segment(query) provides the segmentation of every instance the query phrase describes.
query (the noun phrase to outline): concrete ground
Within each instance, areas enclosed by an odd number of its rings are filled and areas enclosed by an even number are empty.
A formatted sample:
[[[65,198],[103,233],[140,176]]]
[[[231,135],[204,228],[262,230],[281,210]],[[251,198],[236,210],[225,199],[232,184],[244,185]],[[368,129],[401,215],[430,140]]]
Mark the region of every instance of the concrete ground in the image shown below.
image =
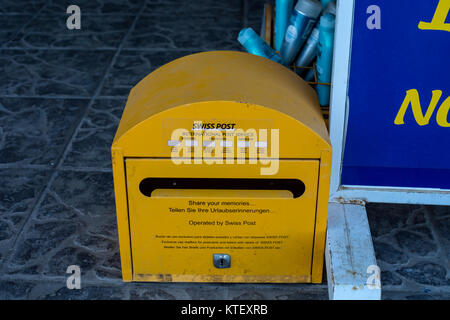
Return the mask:
[[[319,285],[122,283],[121,278],[110,155],[110,146],[130,89],[141,79],[156,68],[176,58],[195,52],[220,49],[241,50],[236,38],[241,27],[250,26],[260,29],[262,0],[192,1],[158,0],[54,0],[2,0],[0,8],[0,182],[0,298],[7,299],[327,299],[327,287],[325,282]],[[450,208],[445,207],[379,204],[369,204],[367,209],[378,262],[382,270],[383,299],[450,299]],[[82,290],[66,289],[66,267],[73,264],[80,265],[82,272]],[[66,7],[75,3],[82,9],[81,30],[68,30],[66,26]]]

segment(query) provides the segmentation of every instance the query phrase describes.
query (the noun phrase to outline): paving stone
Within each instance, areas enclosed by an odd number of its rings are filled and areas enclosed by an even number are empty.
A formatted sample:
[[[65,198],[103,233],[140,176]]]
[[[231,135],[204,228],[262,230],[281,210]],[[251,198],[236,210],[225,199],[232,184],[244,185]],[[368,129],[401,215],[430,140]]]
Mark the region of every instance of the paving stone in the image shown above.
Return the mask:
[[[242,284],[238,285],[230,285],[228,289],[228,299],[237,300],[323,300],[328,299],[328,292],[326,286],[322,285],[300,284],[258,284],[254,285],[250,284]]]
[[[0,63],[3,67],[3,71],[0,75],[0,82],[2,86],[0,89],[0,95],[27,95],[31,96],[42,95],[56,96],[57,95],[70,95],[91,97],[98,85],[115,52],[106,50],[98,51],[51,50],[4,50],[0,52]]]
[[[86,283],[81,279],[81,289],[68,289],[66,284],[67,278],[60,279],[62,280],[37,281],[34,287],[30,290],[29,299],[50,300],[89,300],[87,299],[96,300],[118,300],[127,298],[126,285],[113,286],[102,283],[94,284]]]
[[[185,290],[189,297],[189,299],[196,300],[220,300],[225,299],[228,291],[227,285],[217,284],[218,285],[212,284],[197,284],[192,286],[188,286]]]
[[[94,280],[99,279],[120,279],[120,260],[118,244],[112,178],[111,173],[100,173],[70,172],[60,172],[50,187],[50,191],[36,215],[30,222],[29,226],[25,231],[18,247],[7,267],[8,273],[15,273],[46,276],[65,276],[68,265],[78,265],[81,269],[82,279]],[[43,213],[49,208],[51,209],[52,214]],[[69,209],[71,214],[64,213]]]
[[[381,300],[406,300],[406,295],[407,297],[408,293],[402,292],[400,292],[396,290],[393,291],[389,290],[382,290],[381,295]]]
[[[109,268],[115,269],[120,271],[121,266],[120,257],[120,253],[117,249],[116,251],[110,258],[106,260],[105,266]],[[120,274],[120,279],[121,277],[121,272]]]
[[[49,262],[48,273],[44,271],[44,275],[48,274],[51,275],[64,275],[66,272],[69,265],[75,265],[79,266],[82,272],[82,276],[93,269],[98,262],[98,260],[95,255],[77,248],[71,247],[65,247],[60,250],[50,258]]]
[[[128,285],[126,286],[130,288],[130,299],[133,300],[188,300],[193,298],[186,292],[185,284],[179,284],[175,283],[171,284],[149,283],[137,283]],[[195,288],[198,284],[194,284],[190,287]]]
[[[416,225],[424,222],[423,215],[421,211],[424,208],[421,206],[397,204],[367,203],[366,208],[367,214],[372,236],[376,238],[391,233],[394,229],[405,227],[409,225]]]
[[[252,289],[241,292],[243,291],[233,292],[233,290],[229,290],[232,292],[230,294],[233,300],[262,300],[266,299],[262,293],[261,294],[260,290],[250,290]]]
[[[427,262],[421,262],[409,267],[405,267],[398,270],[397,272],[406,278],[416,282],[420,284],[436,286],[450,286],[450,279],[446,278],[447,272],[446,268],[442,266],[435,263]]]
[[[374,240],[373,244],[377,260],[379,260],[392,264],[399,264],[406,263],[408,260],[408,256],[403,252],[394,248],[394,247],[389,244]]]
[[[122,278],[121,267],[120,254],[118,249],[114,249],[114,253],[110,257],[105,259],[104,261],[97,265],[95,269],[95,273],[98,278],[102,280],[112,280],[110,279],[121,280]]]
[[[138,291],[134,290],[133,290],[131,294],[131,299],[134,300],[173,300],[177,299],[171,294],[166,292],[166,291],[160,289],[156,289],[154,290],[148,290],[136,292]]]
[[[80,128],[74,137],[69,153],[63,163],[63,166],[76,167],[85,167],[106,168],[111,169],[111,146],[118,125],[120,121],[121,115],[126,103],[126,99],[104,99],[100,100],[96,99],[91,109],[85,118]]]
[[[2,46],[14,37],[25,24],[31,20],[33,16],[29,15],[16,15],[8,16],[9,15],[0,17],[0,46]]]
[[[202,51],[217,50],[240,50],[240,45],[237,39],[240,30],[242,26],[242,19],[240,14],[228,16],[202,17],[193,16],[195,17],[183,16],[179,17],[163,16],[141,16],[137,22],[135,28],[127,38],[124,48],[129,49],[137,48],[142,49],[148,48],[153,50],[158,49],[198,50]]]
[[[403,283],[402,279],[393,272],[386,271],[382,271],[381,274],[381,281],[383,286],[387,285],[390,286],[396,285],[397,286],[401,285]]]
[[[77,218],[79,214],[78,210],[75,208],[62,202],[59,198],[54,192],[49,193],[42,202],[39,209],[33,219],[40,222],[57,221],[71,221]]]
[[[394,291],[388,290],[383,292],[382,293],[382,299],[385,300],[449,300],[450,298],[450,294],[446,293],[429,293],[421,292],[413,293],[406,291]]]
[[[446,217],[450,217],[450,206],[426,206],[426,208],[433,216],[437,218]]]
[[[71,222],[60,223],[56,222],[49,222],[45,223],[34,224],[25,231],[24,239],[20,244],[12,260],[13,265],[21,265],[29,267],[31,262],[34,261],[38,263],[43,263],[47,254],[55,250],[58,250],[65,240],[72,236],[74,236],[81,227],[75,223]]]
[[[427,206],[427,209],[434,218],[434,227],[437,234],[439,238],[440,244],[444,255],[446,255],[447,260],[450,261],[450,206]]]
[[[261,34],[262,20],[262,18],[257,18],[259,19],[252,19],[247,21],[246,27],[250,27],[259,35]],[[243,47],[241,47],[243,51],[244,51]]]
[[[35,300],[42,299],[47,295],[56,292],[62,288],[66,288],[66,283],[67,279],[65,278],[58,280],[52,280],[40,278],[37,282],[36,280],[32,282],[33,286],[28,294],[27,299],[31,300]],[[67,276],[71,276],[68,273]]]
[[[258,35],[261,34],[261,30],[262,26],[264,9],[265,3],[270,3],[274,9],[274,1],[268,0],[246,0],[246,11],[247,11],[245,24],[241,27],[251,27]],[[245,51],[244,50],[241,46],[241,50]]]
[[[61,288],[54,293],[50,293],[40,298],[48,300],[117,300],[124,299],[125,293],[124,288],[120,287],[100,286],[92,286],[92,285],[84,287],[81,284],[81,289],[68,289],[65,287]]]
[[[3,221],[0,221],[0,241],[2,241],[6,239],[8,239],[12,236],[11,231],[10,229],[9,231],[9,226],[7,222]]]
[[[75,243],[80,246],[90,249],[96,252],[108,252],[115,249],[115,247],[116,243],[110,239],[104,237],[93,235],[86,235],[88,236],[79,237],[75,239]]]
[[[28,169],[0,169],[0,256],[1,254],[0,265],[7,253],[11,248],[18,234],[27,218],[30,214],[33,207],[44,187],[49,177],[49,172],[45,171]]]
[[[130,299],[142,300],[146,299],[157,300],[171,300],[175,299],[180,300],[222,300],[227,298],[227,291],[230,284],[197,283],[180,283],[176,282],[172,283],[146,282],[142,282],[138,283],[129,283],[125,285],[130,289]]]
[[[450,280],[447,279],[448,249],[449,245],[444,235],[437,239],[435,234],[448,234],[447,223],[442,224],[443,230],[439,230],[441,226],[439,219],[445,220],[446,214],[446,207],[432,206],[385,204],[367,204],[367,212],[372,235],[374,239],[374,247],[377,259],[382,271],[382,283],[390,288],[397,287],[405,292],[411,290],[409,296],[419,299],[423,293],[417,292],[418,289],[427,285],[436,287],[447,286]],[[408,299],[408,295],[396,296],[387,296],[383,295],[383,299]],[[430,219],[429,214],[435,217],[433,224]],[[426,256],[430,260],[423,261]]]
[[[53,166],[56,164],[72,134],[88,104],[89,100],[79,99],[52,99],[30,98],[0,98],[0,164],[39,164]]]
[[[86,15],[97,14],[120,15],[135,15],[144,4],[146,0],[59,0],[47,5],[42,14],[59,14],[68,16],[66,12],[68,5],[79,5],[82,16]]]
[[[129,96],[129,91],[141,80],[146,76],[159,67],[173,60],[200,51],[160,51],[152,52],[138,51],[122,50],[115,63],[110,71],[107,75],[100,96],[120,96],[125,98]]]
[[[406,299],[409,300],[450,300],[450,295],[448,294],[441,295],[441,294],[418,294],[414,295],[410,295],[406,296]]]
[[[286,292],[282,292],[276,291],[269,296],[271,301],[272,300],[306,300],[328,300],[328,289],[326,288],[317,289],[313,288],[305,288],[303,289],[294,291]]]
[[[82,15],[81,24],[81,28],[69,30],[66,25],[66,16],[40,16],[33,20],[23,31],[19,33],[6,44],[5,48],[23,48],[40,49],[44,48],[75,49],[91,49],[102,48],[113,49],[117,48],[132,24],[135,16],[120,16]]]
[[[31,291],[36,284],[29,282],[6,280],[0,280],[0,300],[23,300],[28,298]]]
[[[249,19],[254,18],[262,18],[265,3],[266,4],[267,3],[271,4],[274,9],[275,7],[275,1],[273,0],[245,0],[247,3],[248,13],[247,11],[247,16]]]
[[[168,16],[180,18],[188,16],[211,17],[237,15],[242,15],[242,9],[244,0],[210,1],[212,0],[181,1],[171,0],[152,0],[147,3],[144,12],[143,10],[143,15],[158,15],[166,17]]]
[[[92,218],[96,224],[88,225],[89,231],[96,231],[91,234],[95,234],[107,237],[117,237],[115,219],[114,186],[113,188],[112,173],[88,172],[60,172],[58,176],[51,187],[51,190],[58,195],[59,199],[64,203],[76,209],[80,214],[80,218]]]
[[[419,233],[415,233],[408,231],[399,231],[396,235],[397,243],[403,248],[412,253],[417,254],[421,256],[425,256],[429,255],[434,256],[437,250],[437,245],[434,243],[428,228],[422,228],[425,232]],[[428,235],[425,235],[426,232]]]
[[[448,218],[443,218],[436,221],[435,224],[436,229],[439,234],[441,238],[441,247],[443,251],[443,254],[446,255],[448,261],[450,261],[450,217]]]
[[[262,23],[265,3],[271,3],[273,8],[274,8],[274,3],[273,1],[261,0],[247,0],[247,6],[248,10],[247,17],[247,26],[245,27],[252,27],[257,34],[260,34]]]
[[[11,0],[2,0],[0,8],[0,14],[21,14],[25,13],[34,14],[38,12],[42,8],[43,8],[46,2],[45,0],[29,0],[25,1]]]

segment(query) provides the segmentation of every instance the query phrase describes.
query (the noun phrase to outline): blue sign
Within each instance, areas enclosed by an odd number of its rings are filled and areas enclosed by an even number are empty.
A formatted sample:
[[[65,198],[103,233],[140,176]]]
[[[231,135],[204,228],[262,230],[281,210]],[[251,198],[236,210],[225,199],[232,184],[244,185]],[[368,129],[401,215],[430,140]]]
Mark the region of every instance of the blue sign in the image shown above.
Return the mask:
[[[450,0],[356,0],[355,4],[349,87],[349,111],[341,180],[341,185],[351,185],[450,189]]]

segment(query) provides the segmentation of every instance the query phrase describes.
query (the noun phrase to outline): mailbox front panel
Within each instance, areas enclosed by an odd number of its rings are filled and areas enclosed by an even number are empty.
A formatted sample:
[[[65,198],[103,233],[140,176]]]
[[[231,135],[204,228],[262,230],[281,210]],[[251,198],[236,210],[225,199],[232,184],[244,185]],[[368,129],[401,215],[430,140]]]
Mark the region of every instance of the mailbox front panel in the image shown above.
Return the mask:
[[[319,160],[279,160],[279,170],[274,176],[260,176],[261,165],[249,164],[175,164],[169,159],[139,159],[127,158],[125,162],[133,277],[134,281],[259,282],[311,282],[311,275],[319,169]]]

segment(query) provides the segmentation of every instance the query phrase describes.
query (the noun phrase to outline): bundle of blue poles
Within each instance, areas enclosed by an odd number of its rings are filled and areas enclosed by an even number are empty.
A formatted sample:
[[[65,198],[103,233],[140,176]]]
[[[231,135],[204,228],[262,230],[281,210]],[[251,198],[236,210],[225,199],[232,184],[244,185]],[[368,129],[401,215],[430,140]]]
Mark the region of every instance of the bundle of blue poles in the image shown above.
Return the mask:
[[[315,86],[321,106],[328,106],[330,99],[330,86],[319,83],[331,83],[331,76],[336,8],[336,0],[298,0],[294,7],[294,0],[275,0],[274,49],[268,44],[251,28],[245,28],[240,31],[238,39],[247,52],[270,59],[289,68],[294,62],[296,66],[310,67],[316,59],[317,80],[319,84]],[[314,77],[314,69],[299,68],[297,72],[306,81],[312,81]]]

